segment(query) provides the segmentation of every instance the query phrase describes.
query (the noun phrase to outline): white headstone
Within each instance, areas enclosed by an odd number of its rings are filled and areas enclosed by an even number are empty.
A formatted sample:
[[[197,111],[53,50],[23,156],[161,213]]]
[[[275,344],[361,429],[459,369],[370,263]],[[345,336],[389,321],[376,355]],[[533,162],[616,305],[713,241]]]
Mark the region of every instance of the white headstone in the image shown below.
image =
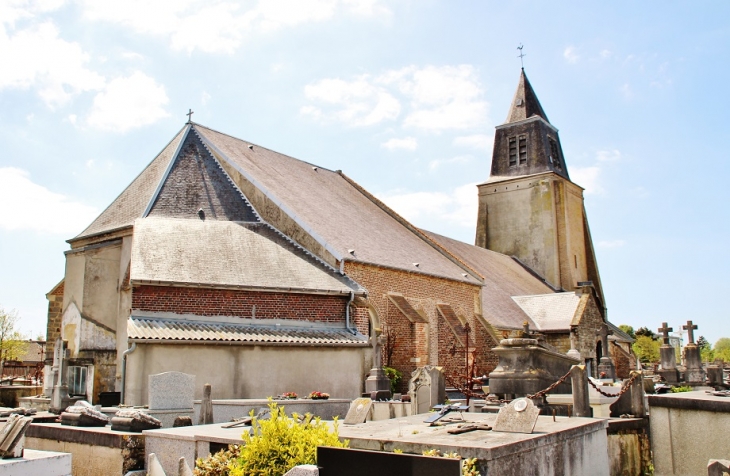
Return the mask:
[[[540,409],[528,398],[520,398],[514,400],[508,405],[500,409],[495,422],[493,430],[499,432],[508,432],[532,434],[539,415]]]
[[[191,409],[194,403],[194,397],[195,375],[192,375],[179,372],[165,372],[159,374],[149,375],[148,382],[149,410],[158,410]]]
[[[358,398],[352,402],[344,421],[344,424],[355,424],[364,423],[366,420],[372,405],[372,400],[369,398]]]

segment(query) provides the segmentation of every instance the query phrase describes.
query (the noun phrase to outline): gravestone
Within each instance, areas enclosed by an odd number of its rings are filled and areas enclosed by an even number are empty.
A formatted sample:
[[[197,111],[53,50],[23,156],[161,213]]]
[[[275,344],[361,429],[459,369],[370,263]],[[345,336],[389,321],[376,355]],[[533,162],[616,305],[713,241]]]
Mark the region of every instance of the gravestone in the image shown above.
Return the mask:
[[[434,366],[427,365],[427,366],[417,368],[412,374],[409,384],[409,394],[412,404],[412,410],[414,414],[428,413],[433,406],[443,404],[446,399],[445,380],[443,368]]]
[[[123,409],[118,411],[111,420],[111,429],[116,431],[137,432],[141,432],[145,430],[158,429],[162,427],[161,421],[139,410],[131,409]]]
[[[390,379],[386,376],[382,367],[381,350],[382,344],[384,343],[385,337],[380,334],[374,339],[373,358],[374,364],[365,382],[365,391],[369,396],[373,392],[380,392],[380,395],[387,396],[386,400],[390,399],[391,393]]]
[[[214,421],[213,414],[212,395],[211,397],[212,388],[210,384],[204,384],[203,400],[202,398],[198,425],[212,424]]]
[[[615,367],[612,360],[611,361],[608,336],[614,334],[608,327],[608,323],[603,322],[597,334],[601,339],[602,348],[604,355],[601,356],[598,366],[598,372],[600,377],[613,381],[615,378]]]
[[[657,330],[663,334],[663,343],[660,347],[660,356],[661,368],[657,371],[666,382],[673,385],[679,383],[679,374],[676,367],[676,357],[674,347],[669,344],[669,332],[673,332],[673,328],[669,327],[665,321],[662,327]]]
[[[707,470],[707,476],[725,476],[730,474],[730,460],[726,460],[710,459],[708,463]]]
[[[284,476],[319,476],[319,471],[318,466],[314,465],[300,465],[296,466],[287,472]]]
[[[723,374],[722,367],[712,364],[708,365],[706,370],[707,374],[708,385],[714,387],[719,387],[724,385],[723,378]]]
[[[372,404],[372,400],[368,398],[358,398],[352,402],[343,423],[348,425],[364,423],[368,417]]]
[[[194,397],[195,375],[186,374],[181,372],[166,372],[148,376],[148,409],[144,412],[161,422],[163,428],[171,428],[176,417],[185,416],[194,417]]]
[[[0,434],[0,458],[4,459],[13,458],[18,458],[23,456],[23,452],[25,439],[25,433],[32,420],[30,417],[23,417],[14,413],[8,419]]]
[[[704,385],[705,381],[705,373],[702,367],[701,350],[698,345],[694,342],[694,335],[693,331],[699,327],[690,320],[683,327],[683,329],[688,331],[688,337],[689,343],[683,348],[686,371],[685,369],[685,382],[691,385]]]
[[[540,413],[540,409],[529,398],[519,398],[514,400],[508,405],[501,408],[497,416],[494,426],[494,431],[501,432],[522,433],[531,434],[533,431]]]
[[[644,396],[644,392],[643,373],[639,371],[631,371],[630,377],[634,377],[629,389],[624,393],[614,402],[610,406],[610,416],[616,418],[622,417],[624,415],[631,415],[635,418],[642,418],[646,416],[646,410]],[[628,379],[624,384],[628,385]]]
[[[73,404],[73,401],[69,395],[66,380],[66,372],[67,366],[66,355],[66,351],[63,340],[59,338],[55,343],[54,352],[54,358],[52,370],[52,378],[54,382],[49,411],[56,414],[60,414],[66,407]]]

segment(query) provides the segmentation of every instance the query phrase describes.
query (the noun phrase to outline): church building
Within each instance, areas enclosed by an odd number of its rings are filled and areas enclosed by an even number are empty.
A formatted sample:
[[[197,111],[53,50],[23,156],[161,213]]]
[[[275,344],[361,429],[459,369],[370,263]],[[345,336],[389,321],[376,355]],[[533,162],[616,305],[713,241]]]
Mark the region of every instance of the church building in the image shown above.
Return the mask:
[[[507,122],[497,127],[490,178],[478,187],[479,213],[475,246],[416,228],[345,174],[293,158],[189,121],[96,220],[69,242],[64,279],[49,293],[48,354],[53,355],[53,342],[60,337],[68,344],[75,393],[96,402],[101,392],[120,392],[125,404],[147,404],[147,378],[152,374],[175,370],[196,375],[196,398],[201,398],[203,383],[212,383],[214,398],[261,398],[293,391],[301,395],[318,390],[343,399],[359,396],[377,351],[383,363],[404,373],[403,392],[410,372],[424,365],[441,365],[451,379],[462,373],[468,347],[480,374],[488,374],[498,363],[492,350],[503,337],[522,331],[525,321],[550,349],[564,353],[575,348],[588,363],[597,360],[597,332],[607,317],[580,186],[570,182],[556,129],[549,122],[523,71]]]

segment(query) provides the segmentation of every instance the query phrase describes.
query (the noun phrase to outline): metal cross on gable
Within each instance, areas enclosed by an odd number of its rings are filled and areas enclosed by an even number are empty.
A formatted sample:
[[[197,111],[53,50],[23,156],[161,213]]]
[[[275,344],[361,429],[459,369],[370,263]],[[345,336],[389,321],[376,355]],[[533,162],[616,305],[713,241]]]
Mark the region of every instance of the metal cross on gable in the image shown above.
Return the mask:
[[[669,332],[673,332],[673,328],[669,327],[667,323],[663,321],[663,326],[657,330],[663,334],[663,340],[664,344],[669,344]]]
[[[190,108],[189,111],[186,115],[188,116],[188,123],[192,123],[191,118],[194,113]]]
[[[697,325],[693,325],[693,322],[690,320],[688,320],[686,325],[683,326],[683,330],[687,330],[688,332],[688,336],[689,342],[690,344],[694,344],[694,336],[693,331],[699,328],[698,327]]]

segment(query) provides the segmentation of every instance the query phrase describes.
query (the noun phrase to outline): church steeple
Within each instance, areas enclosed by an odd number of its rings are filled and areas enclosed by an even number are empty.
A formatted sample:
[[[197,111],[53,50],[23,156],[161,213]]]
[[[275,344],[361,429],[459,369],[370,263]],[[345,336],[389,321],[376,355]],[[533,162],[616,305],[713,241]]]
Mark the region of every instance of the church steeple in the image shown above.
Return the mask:
[[[522,68],[517,89],[514,96],[506,122],[509,123],[518,122],[534,116],[539,116],[549,123],[549,121],[530,83],[525,74]]]
[[[549,121],[523,69],[520,74],[519,83],[512,102],[506,122],[496,128],[490,180],[506,177],[522,176],[545,172],[553,172],[565,178],[569,179],[557,130]]]

